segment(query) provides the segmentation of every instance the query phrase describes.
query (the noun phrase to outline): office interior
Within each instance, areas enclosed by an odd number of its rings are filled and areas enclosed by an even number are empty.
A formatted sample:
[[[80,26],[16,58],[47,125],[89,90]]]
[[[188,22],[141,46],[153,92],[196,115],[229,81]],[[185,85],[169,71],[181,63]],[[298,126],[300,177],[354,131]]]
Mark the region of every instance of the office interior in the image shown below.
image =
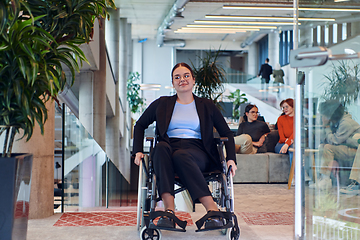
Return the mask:
[[[360,239],[359,216],[360,197],[356,194],[343,194],[339,191],[350,183],[349,175],[353,168],[354,159],[339,159],[339,171],[331,175],[332,187],[327,192],[308,187],[320,177],[321,163],[321,153],[318,148],[321,142],[317,131],[321,130],[321,116],[318,111],[318,106],[329,94],[331,82],[340,66],[347,67],[348,74],[358,82],[359,78],[360,26],[360,2],[331,0],[317,1],[276,1],[166,0],[160,1],[114,0],[117,10],[109,9],[110,17],[101,27],[96,23],[93,41],[82,48],[92,65],[85,64],[76,76],[75,84],[66,88],[58,97],[60,104],[53,102],[48,104],[49,118],[44,137],[39,132],[31,142],[17,142],[18,148],[27,144],[34,153],[34,169],[31,192],[30,219],[45,219],[57,213],[76,212],[86,212],[92,209],[112,209],[128,205],[137,198],[138,168],[132,161],[132,127],[140,113],[131,113],[126,96],[128,75],[132,72],[139,72],[140,94],[147,106],[160,96],[176,94],[171,86],[171,69],[177,62],[186,62],[199,68],[200,58],[211,52],[221,51],[217,62],[224,67],[228,81],[224,85],[223,102],[229,104],[226,96],[237,89],[246,94],[248,101],[257,105],[266,122],[274,125],[281,112],[279,104],[285,98],[295,98],[297,114],[295,132],[298,142],[295,146],[295,184],[290,191],[294,201],[292,233],[293,239]],[[275,84],[272,78],[269,84],[262,84],[257,74],[266,57],[273,68],[278,62],[285,73],[284,84]],[[354,86],[343,88],[342,94],[346,96],[352,95],[346,103],[346,110],[356,122],[360,123],[359,101],[357,97],[360,87],[356,82]],[[290,54],[296,50],[297,55],[304,53],[315,53],[311,58],[302,58]],[[231,127],[235,128],[239,123],[228,115],[226,119]],[[313,62],[320,58],[327,63],[322,65]],[[41,153],[41,149],[50,149],[51,155]],[[148,128],[147,135],[153,136],[153,128]],[[303,74],[305,81],[299,82],[299,73]],[[311,178],[310,182],[304,180],[305,173]]]

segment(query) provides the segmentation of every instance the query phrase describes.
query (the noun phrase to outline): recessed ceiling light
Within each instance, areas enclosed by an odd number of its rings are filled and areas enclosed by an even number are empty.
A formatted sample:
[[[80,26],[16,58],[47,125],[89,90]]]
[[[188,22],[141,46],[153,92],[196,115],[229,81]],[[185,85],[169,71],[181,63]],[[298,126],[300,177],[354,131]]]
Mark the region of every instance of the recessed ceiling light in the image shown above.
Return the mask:
[[[248,19],[275,20],[283,21],[284,20],[288,21],[290,20],[294,20],[294,18],[292,17],[282,17],[264,16],[245,16],[227,15],[206,15],[205,18],[210,18],[229,19]],[[298,18],[299,21],[335,21],[335,19],[333,18]]]
[[[223,9],[228,9],[247,10],[270,10],[272,11],[277,10],[281,10],[292,11],[295,9],[292,7],[276,7],[270,6],[266,7],[262,6],[237,6],[225,5],[224,4]],[[345,12],[343,11],[354,12],[360,12],[360,9],[340,8],[311,8],[299,7],[298,10],[303,11],[338,11]]]
[[[230,28],[209,28],[191,27],[184,27],[173,32],[176,33],[223,33],[234,34],[238,32],[254,31],[258,31],[261,29],[257,28],[249,28],[251,29],[245,28],[238,29]]]
[[[187,27],[202,28],[227,28],[244,29],[251,29],[255,28],[266,29],[275,29],[278,27],[274,26],[259,26],[261,25],[253,26],[244,26],[226,25],[207,25],[201,24],[203,25],[188,24]]]
[[[293,21],[283,22],[268,22],[262,21],[264,22],[250,21],[222,21],[204,20],[195,20],[194,23],[203,23],[220,24],[231,24],[256,25],[280,25],[278,24],[285,25],[293,25],[294,23]],[[301,23],[298,24],[301,25]]]

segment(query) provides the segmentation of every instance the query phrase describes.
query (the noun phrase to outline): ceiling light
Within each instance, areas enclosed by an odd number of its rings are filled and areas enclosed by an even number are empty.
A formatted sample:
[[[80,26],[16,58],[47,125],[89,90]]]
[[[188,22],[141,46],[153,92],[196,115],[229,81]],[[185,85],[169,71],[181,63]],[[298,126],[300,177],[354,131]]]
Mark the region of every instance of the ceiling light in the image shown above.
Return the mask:
[[[160,90],[160,88],[156,88],[146,87],[140,87],[140,90],[146,91],[144,90],[158,91]]]
[[[261,29],[257,28],[241,28],[237,29],[231,28],[209,28],[193,27],[184,27],[180,29],[205,29],[203,30],[209,29],[223,31],[234,31],[238,32],[249,31],[258,31]]]
[[[188,27],[201,28],[229,28],[242,29],[246,28],[251,29],[255,28],[266,29],[277,29],[277,27],[275,26],[259,26],[261,25],[255,26],[244,26],[226,25],[207,25],[201,24],[203,25],[196,25],[190,24],[186,26]]]
[[[292,7],[273,7],[253,6],[234,6],[226,5],[222,7],[224,8],[222,9],[228,9],[247,10],[272,10],[270,11],[279,10],[283,10],[292,11],[295,9]],[[309,8],[299,7],[298,9],[301,11],[338,11],[345,12],[343,11],[356,12],[360,12],[360,9],[340,8]]]
[[[244,16],[226,15],[206,15],[205,18],[215,18],[234,19],[255,19],[260,20],[258,19],[266,20],[270,19],[271,20],[285,20],[289,21],[290,20],[294,20],[294,18],[290,17],[281,17],[263,16]],[[299,21],[335,21],[335,19],[333,18],[298,18]]]
[[[241,30],[237,31],[233,29],[229,30],[215,29],[206,29],[208,28],[203,29],[199,28],[190,29],[186,29],[182,28],[184,29],[179,29],[173,32],[176,33],[211,33],[218,34],[216,33],[225,34],[235,34],[237,32],[246,32],[245,30]]]
[[[266,25],[280,25],[278,24],[285,25],[293,25],[294,23],[293,21],[285,22],[265,22],[247,21],[221,21],[203,20],[195,20],[194,23],[202,23],[219,24],[233,24],[250,25],[259,25],[257,24]],[[298,24],[301,25],[301,23]]]
[[[161,86],[161,84],[140,84],[140,87],[151,87],[160,88]]]
[[[184,27],[173,32],[178,33],[225,33],[234,34],[238,32],[255,31],[260,31],[260,29],[258,28],[243,28],[239,29],[229,28],[210,28],[192,27]]]

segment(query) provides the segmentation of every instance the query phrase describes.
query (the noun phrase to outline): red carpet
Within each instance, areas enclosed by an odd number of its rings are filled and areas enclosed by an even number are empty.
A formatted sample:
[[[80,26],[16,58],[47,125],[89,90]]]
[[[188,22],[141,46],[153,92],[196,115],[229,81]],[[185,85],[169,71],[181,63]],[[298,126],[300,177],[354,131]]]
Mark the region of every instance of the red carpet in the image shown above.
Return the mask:
[[[59,220],[53,225],[55,226],[61,227],[66,226],[136,226],[136,211],[128,212],[120,211],[122,212],[83,212],[63,213]],[[176,212],[176,216],[183,221],[185,220],[189,223],[186,225],[193,225],[193,222],[189,213],[185,212]]]
[[[240,212],[238,215],[242,217],[247,224],[252,225],[294,225],[294,212]]]

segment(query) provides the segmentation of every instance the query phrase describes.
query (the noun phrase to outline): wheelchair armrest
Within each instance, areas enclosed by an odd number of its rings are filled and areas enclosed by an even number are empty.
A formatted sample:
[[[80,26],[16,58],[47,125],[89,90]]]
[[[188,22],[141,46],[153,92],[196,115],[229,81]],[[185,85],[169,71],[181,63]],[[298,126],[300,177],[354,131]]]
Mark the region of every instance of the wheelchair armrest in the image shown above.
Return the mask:
[[[228,141],[228,138],[226,137],[221,137],[219,138],[215,138],[216,145],[217,144],[224,144],[224,142]]]

